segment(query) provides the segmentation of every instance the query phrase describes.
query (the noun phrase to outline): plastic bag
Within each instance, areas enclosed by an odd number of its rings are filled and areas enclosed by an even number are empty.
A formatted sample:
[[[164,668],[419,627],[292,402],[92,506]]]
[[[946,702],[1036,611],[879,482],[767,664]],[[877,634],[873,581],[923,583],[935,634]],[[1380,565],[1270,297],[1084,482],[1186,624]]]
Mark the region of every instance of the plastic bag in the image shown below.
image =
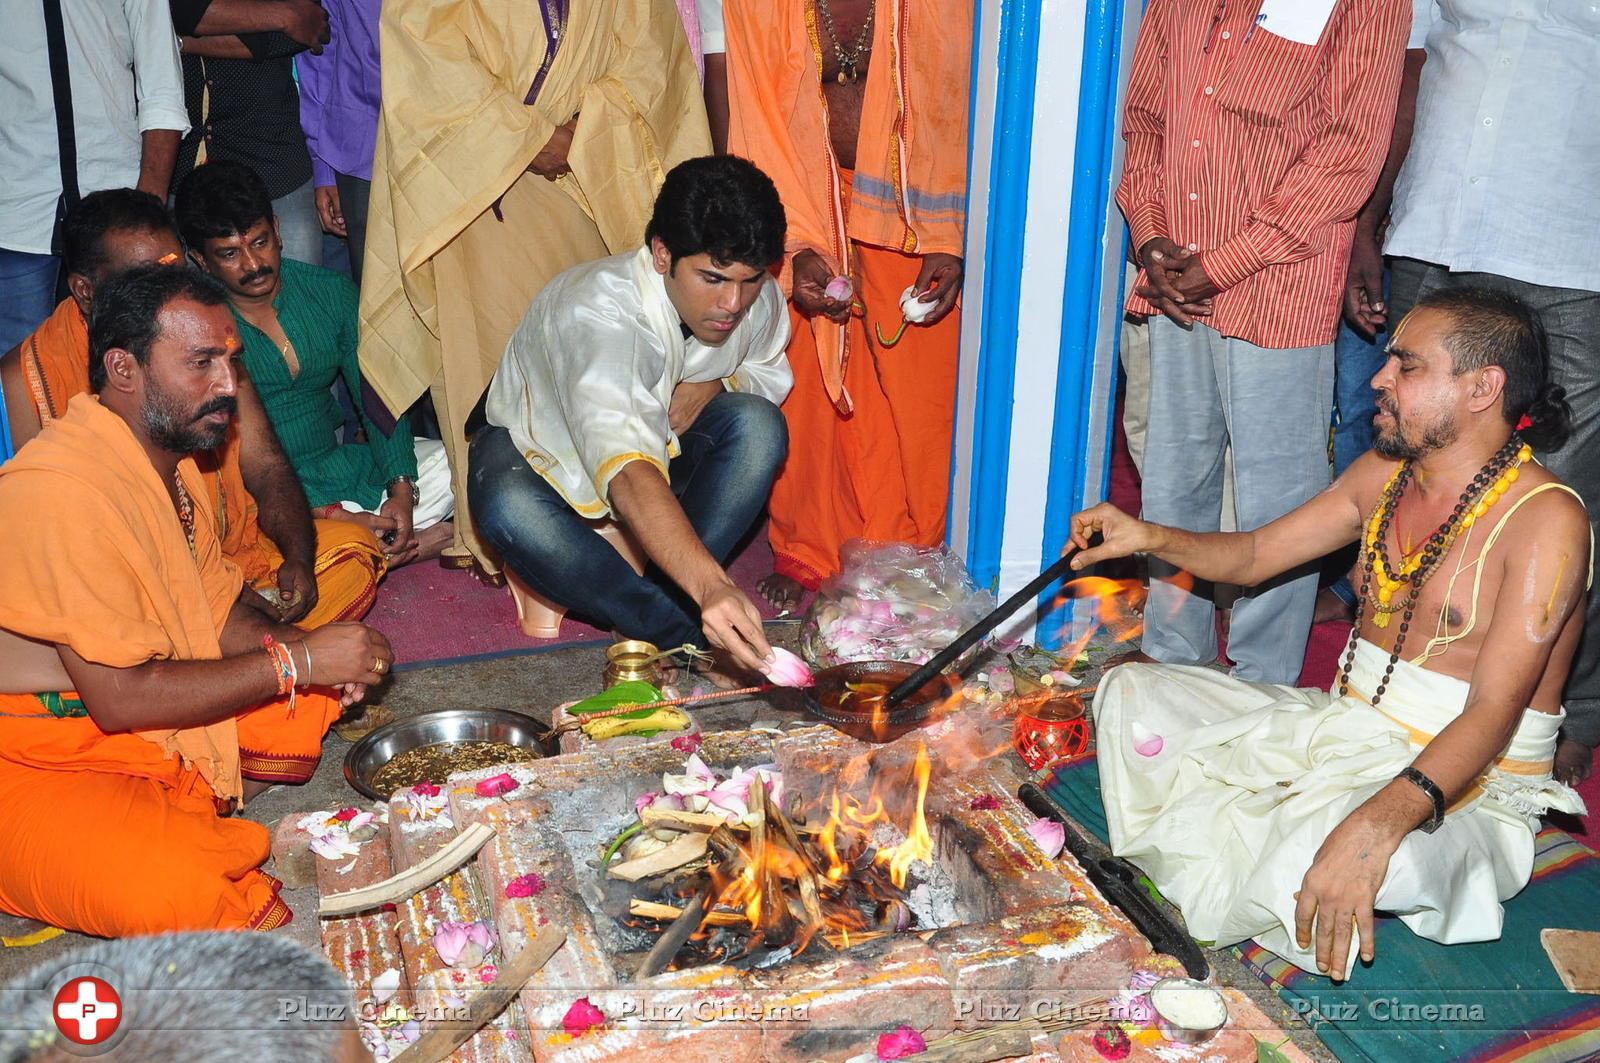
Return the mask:
[[[808,662],[819,668],[855,661],[884,660],[924,663],[995,607],[993,595],[975,585],[959,556],[945,549],[856,539],[841,548],[841,572],[823,582],[806,615],[800,647]]]

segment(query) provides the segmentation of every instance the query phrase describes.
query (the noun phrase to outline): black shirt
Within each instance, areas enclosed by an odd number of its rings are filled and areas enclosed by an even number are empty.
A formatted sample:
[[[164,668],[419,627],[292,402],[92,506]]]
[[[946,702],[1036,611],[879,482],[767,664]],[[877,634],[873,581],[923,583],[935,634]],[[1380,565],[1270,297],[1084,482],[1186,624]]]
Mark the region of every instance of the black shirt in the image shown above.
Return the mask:
[[[173,177],[175,183],[194,168],[202,142],[208,159],[232,159],[253,167],[261,177],[275,200],[306,184],[312,177],[311,160],[300,123],[298,93],[293,77],[291,56],[305,47],[280,32],[239,35],[255,59],[217,59],[186,54],[182,56],[186,102],[191,129],[181,142]],[[174,26],[179,35],[191,37],[212,0],[169,0]]]

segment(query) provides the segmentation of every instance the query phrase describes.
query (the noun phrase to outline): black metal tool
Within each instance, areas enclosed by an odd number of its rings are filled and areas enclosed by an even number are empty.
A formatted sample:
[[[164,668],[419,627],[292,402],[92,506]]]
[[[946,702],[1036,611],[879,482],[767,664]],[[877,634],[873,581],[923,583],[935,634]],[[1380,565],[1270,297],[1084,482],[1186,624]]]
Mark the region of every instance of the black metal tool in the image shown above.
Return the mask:
[[[1040,787],[1030,782],[1019,787],[1018,798],[1033,813],[1061,824],[1065,831],[1065,847],[1084,868],[1093,884],[1119,909],[1149,941],[1154,949],[1177,958],[1192,978],[1203,980],[1209,975],[1209,964],[1198,945],[1139,885],[1140,872],[1127,860],[1113,856],[1097,858],[1094,844],[1069,817],[1064,816]]]
[[[1069,547],[1063,555],[1025,586],[955,639],[952,643],[892,689],[884,698],[883,708],[888,711],[918,690],[938,673],[953,663],[964,652],[983,638],[1026,603],[1033,600],[1050,584],[1068,572],[1071,558],[1077,553],[1076,547]]]

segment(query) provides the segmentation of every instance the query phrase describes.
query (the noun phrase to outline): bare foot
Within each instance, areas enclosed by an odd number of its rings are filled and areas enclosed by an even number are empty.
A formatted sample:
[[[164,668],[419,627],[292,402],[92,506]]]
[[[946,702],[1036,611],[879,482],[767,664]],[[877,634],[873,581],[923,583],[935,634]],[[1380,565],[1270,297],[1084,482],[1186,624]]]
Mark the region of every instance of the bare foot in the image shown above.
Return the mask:
[[[1558,744],[1554,759],[1553,774],[1557,781],[1569,786],[1575,786],[1586,780],[1591,773],[1594,748],[1571,739],[1563,739]]]
[[[1352,609],[1345,603],[1343,599],[1330,588],[1323,588],[1318,594],[1316,599],[1313,622],[1317,624],[1335,621],[1346,623],[1352,623],[1354,618]]]
[[[757,589],[773,608],[777,610],[780,616],[788,616],[798,609],[805,588],[793,578],[774,572],[758,582]]]
[[[418,550],[414,561],[425,561],[438,558],[454,540],[453,522],[443,521],[417,533]]]

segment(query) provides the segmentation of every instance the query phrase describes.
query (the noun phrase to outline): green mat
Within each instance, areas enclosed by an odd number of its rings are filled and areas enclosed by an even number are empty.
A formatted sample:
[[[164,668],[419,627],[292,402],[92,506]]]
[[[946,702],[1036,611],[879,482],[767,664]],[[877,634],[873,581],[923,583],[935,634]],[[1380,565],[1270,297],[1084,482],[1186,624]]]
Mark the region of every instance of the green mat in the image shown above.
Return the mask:
[[[1600,931],[1600,856],[1561,831],[1550,827],[1538,834],[1532,882],[1506,904],[1502,937],[1495,942],[1445,946],[1416,936],[1396,918],[1379,918],[1375,962],[1369,969],[1358,965],[1349,981],[1339,986],[1323,976],[1294,967],[1251,941],[1230,950],[1307,1022],[1342,1063],[1578,1063],[1600,1059],[1600,996],[1570,994],[1563,988],[1538,939],[1545,926]],[[1061,809],[1104,841],[1108,837],[1096,765],[1092,758],[1066,766],[1044,781],[1045,791]]]

